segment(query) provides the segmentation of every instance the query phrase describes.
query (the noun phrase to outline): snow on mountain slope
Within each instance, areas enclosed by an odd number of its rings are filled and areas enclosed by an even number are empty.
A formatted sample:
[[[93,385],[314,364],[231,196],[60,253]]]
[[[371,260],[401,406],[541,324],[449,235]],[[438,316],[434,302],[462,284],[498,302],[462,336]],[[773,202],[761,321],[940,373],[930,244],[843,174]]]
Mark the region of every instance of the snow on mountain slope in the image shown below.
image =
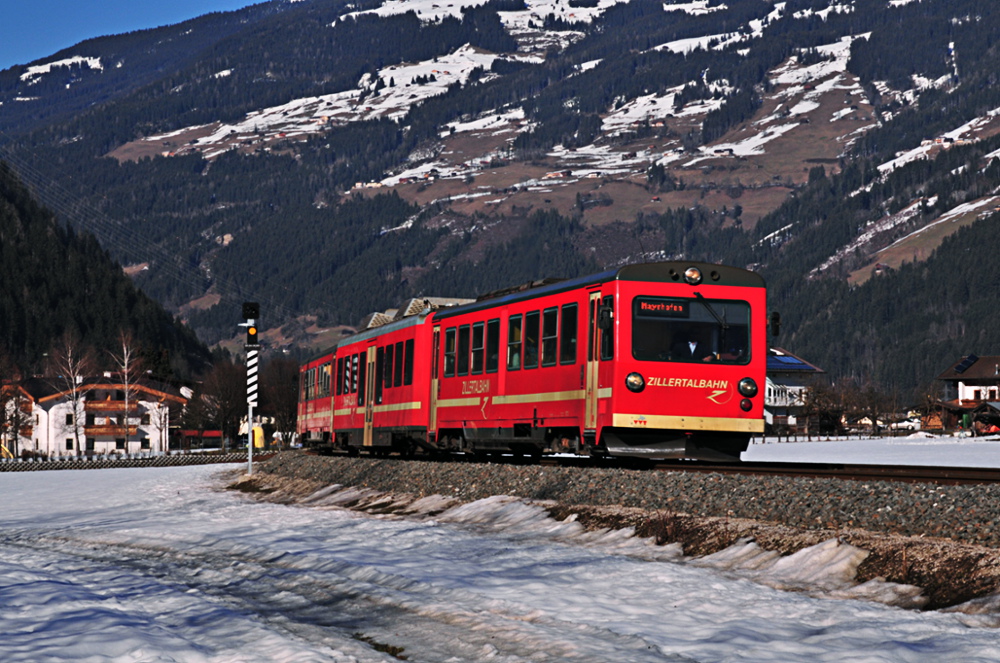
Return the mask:
[[[446,93],[450,85],[466,83],[476,67],[488,71],[497,56],[466,45],[453,53],[423,62],[392,65],[381,69],[376,76],[365,75],[359,82],[356,89],[333,94],[296,99],[285,104],[247,114],[242,121],[235,123],[216,123],[148,137],[141,142],[154,146],[162,156],[172,156],[199,151],[207,160],[231,149],[262,150],[275,141],[300,139],[346,123],[382,118],[400,120],[411,107],[431,97]],[[131,145],[112,154],[121,158],[134,153],[136,146]],[[379,80],[385,85],[376,89]]]
[[[46,63],[39,65],[29,66],[24,73],[20,74],[20,80],[26,82],[30,85],[37,83],[42,76],[51,73],[55,70],[61,68],[70,68],[76,65],[94,70],[103,70],[103,66],[99,57],[93,57],[76,56]]]
[[[594,7],[574,7],[566,0],[526,0],[526,9],[518,11],[504,11],[499,13],[505,26],[512,30],[523,30],[533,26],[536,22],[540,25],[546,16],[551,15],[564,21],[588,23],[601,14],[609,7],[628,0],[599,0]],[[463,10],[468,7],[475,7],[487,4],[487,0],[387,0],[379,8],[347,13],[340,19],[370,14],[384,17],[412,12],[423,22],[433,22],[449,16],[461,19]],[[694,2],[689,5],[692,11],[698,11],[702,2]]]
[[[620,200],[627,204],[608,218],[631,218],[636,211],[626,206],[661,201],[663,207],[690,206],[692,194],[673,190],[655,198],[629,190],[628,195],[602,188],[616,182],[640,184],[653,164],[667,168],[692,191],[708,192],[707,206],[733,204],[721,198],[713,203],[711,192],[736,185],[749,224],[782,202],[781,192],[804,182],[809,169],[818,162],[835,173],[839,159],[861,135],[880,124],[857,77],[846,70],[853,43],[872,34],[847,35],[792,57],[769,73],[773,90],[764,94],[759,113],[709,145],[692,146],[683,137],[697,134],[708,114],[720,108],[730,90],[724,80],[705,80],[719,95],[678,106],[676,100],[683,86],[631,99],[618,98],[602,117],[601,133],[591,145],[572,147],[556,145],[529,165],[511,162],[512,146],[518,136],[535,128],[515,104],[444,124],[437,145],[423,144],[407,160],[361,187],[397,187],[402,195],[421,205],[431,201],[478,202],[457,211],[473,213],[534,192],[541,200],[520,202],[521,207],[550,201],[546,194],[560,189]],[[389,65],[359,80],[354,90],[300,99],[247,114],[241,121],[196,126],[130,143],[112,153],[119,159],[199,153],[209,160],[229,150],[251,152],[295,148],[293,144],[351,122],[384,118],[403,123],[410,108],[459,84],[470,84],[474,69],[483,69],[478,81],[496,81],[489,68],[499,58],[544,64],[537,50],[549,44],[561,49],[586,33],[542,29],[547,14],[584,27],[615,3],[603,0],[592,7],[572,7],[564,0],[529,2],[526,10],[497,12],[509,32],[519,40],[519,54],[492,54],[467,46],[429,61]],[[694,47],[717,49],[763,36],[768,25],[787,16],[785,3],[776,3],[768,15],[723,33],[684,38],[649,48],[687,53]],[[413,10],[424,22],[461,14],[462,4],[431,0],[393,0],[361,13],[389,16]],[[698,1],[663,5],[664,12],[725,15],[726,6]],[[965,141],[993,124],[985,117],[951,133]],[[817,14],[822,19],[853,11],[851,4],[839,3],[818,12],[798,12],[802,19]],[[419,196],[415,187],[450,181],[442,190]],[[602,65],[599,59],[576,66],[575,77]],[[900,162],[929,153],[926,145],[911,155],[901,155]],[[574,193],[562,196],[565,213]]]

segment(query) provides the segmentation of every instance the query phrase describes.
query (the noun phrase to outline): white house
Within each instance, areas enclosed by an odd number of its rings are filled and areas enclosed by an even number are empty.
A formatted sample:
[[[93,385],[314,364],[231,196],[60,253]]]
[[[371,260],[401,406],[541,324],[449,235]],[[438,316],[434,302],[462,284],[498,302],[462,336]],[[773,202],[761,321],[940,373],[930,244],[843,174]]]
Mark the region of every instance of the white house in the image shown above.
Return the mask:
[[[975,405],[984,402],[993,402],[1000,401],[1000,356],[978,356],[971,353],[955,363],[935,379],[945,382],[945,392],[943,400],[953,400],[960,404]]]
[[[768,424],[795,428],[806,403],[806,396],[810,386],[816,377],[825,372],[782,348],[769,348],[767,362],[767,375],[765,395],[765,420]]]
[[[169,449],[169,434],[172,417],[177,417],[187,400],[173,386],[142,377],[128,385],[110,374],[99,377],[89,377],[79,381],[75,390],[59,379],[33,378],[5,387],[7,418],[3,437],[5,449],[14,456],[27,452],[52,457],[62,456],[165,452]]]

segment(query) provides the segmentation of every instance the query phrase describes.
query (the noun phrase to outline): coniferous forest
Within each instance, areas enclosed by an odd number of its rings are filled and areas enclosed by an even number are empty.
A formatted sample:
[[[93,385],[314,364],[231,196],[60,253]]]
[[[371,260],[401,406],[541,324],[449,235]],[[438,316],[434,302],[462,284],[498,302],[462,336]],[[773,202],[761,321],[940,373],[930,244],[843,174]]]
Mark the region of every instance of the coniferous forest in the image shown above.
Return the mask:
[[[790,0],[784,3],[732,0],[705,12],[664,11],[663,3],[634,1],[611,6],[590,23],[539,15],[533,28],[581,34],[535,59],[509,57],[407,110],[402,119],[373,118],[347,123],[263,151],[118,160],[107,155],[128,141],[213,122],[236,122],[251,112],[308,97],[351,90],[387,65],[437,59],[465,45],[488,53],[516,53],[519,47],[497,12],[522,10],[522,0],[496,0],[434,22],[413,14],[343,16],[380,3],[316,0],[296,3],[270,2],[154,30],[94,39],[55,55],[100,58],[99,73],[77,62],[31,85],[32,105],[10,101],[27,93],[23,67],[0,72],[0,154],[58,219],[53,221],[5,169],[5,223],[23,223],[62,246],[88,251],[88,266],[141,265],[131,291],[124,277],[92,274],[76,263],[28,300],[13,299],[45,261],[8,271],[0,302],[8,351],[36,362],[51,337],[70,327],[98,345],[124,315],[132,327],[169,348],[170,361],[195,364],[205,356],[190,334],[153,309],[152,299],[182,314],[199,338],[210,344],[232,337],[240,301],[259,300],[274,326],[308,315],[323,325],[356,324],[364,315],[418,295],[467,296],[544,277],[573,277],[644,256],[725,262],[759,270],[770,283],[770,306],[785,318],[784,335],[776,342],[841,379],[872,383],[915,400],[936,389],[932,378],[964,354],[1000,354],[999,298],[991,284],[997,216],[986,214],[931,253],[855,287],[846,279],[868,256],[850,254],[828,270],[818,268],[878,220],[917,204],[918,210],[896,236],[921,228],[962,204],[989,196],[1000,187],[999,140],[990,135],[882,173],[878,165],[1000,107],[1000,6],[980,0],[925,0],[887,9],[885,0],[855,0],[842,12],[826,0]],[[515,207],[500,220],[455,213],[445,198],[419,204],[394,192],[360,196],[351,187],[403,169],[419,154],[433,154],[445,126],[488,113],[522,109],[526,128],[512,140],[502,162],[532,167],[557,147],[574,151],[603,140],[605,116],[639,98],[674,93],[675,110],[698,100],[715,104],[696,129],[685,130],[684,149],[693,152],[752,124],[774,89],[773,70],[792,59],[809,66],[829,59],[822,47],[852,37],[846,70],[862,84],[874,125],[845,145],[841,154],[785,185],[789,194],[753,224],[742,224],[739,181],[726,204],[626,210],[607,226],[587,224],[583,209],[612,201],[578,197],[576,208]],[[646,173],[644,198],[691,187],[683,176],[653,164]],[[77,310],[68,288],[78,283],[103,283],[90,312]],[[681,53],[658,45],[714,34],[704,45]],[[648,124],[614,140],[659,141]],[[747,25],[761,26],[748,38],[727,46],[725,36]],[[606,243],[638,247],[631,257],[601,252]],[[4,233],[4,257],[25,251]],[[215,307],[188,307],[205,294],[217,297]],[[368,94],[406,81],[381,81]]]
[[[0,345],[5,360],[29,374],[40,369],[46,354],[55,349],[63,338],[71,338],[82,347],[93,348],[104,355],[115,349],[123,332],[134,338],[147,370],[161,377],[189,377],[204,370],[210,361],[208,350],[192,333],[135,286],[92,235],[75,231],[59,223],[50,212],[40,206],[7,166],[0,164],[0,284]]]

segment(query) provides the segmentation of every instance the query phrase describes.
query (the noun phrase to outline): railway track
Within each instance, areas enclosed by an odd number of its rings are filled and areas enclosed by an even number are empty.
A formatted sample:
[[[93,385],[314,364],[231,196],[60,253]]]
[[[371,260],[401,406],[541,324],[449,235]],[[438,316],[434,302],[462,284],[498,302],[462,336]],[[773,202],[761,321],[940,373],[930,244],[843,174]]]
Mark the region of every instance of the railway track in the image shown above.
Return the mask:
[[[855,481],[888,481],[947,485],[1000,483],[1000,469],[921,466],[860,465],[777,463],[749,463],[725,465],[682,461],[661,461],[652,466],[660,471],[678,471],[765,476],[784,476],[824,478],[836,478]]]
[[[554,467],[574,467],[582,469],[593,467],[673,472],[686,472],[757,476],[831,478],[855,481],[886,481],[948,485],[970,485],[1000,483],[1000,469],[923,466],[862,465],[858,464],[756,463],[742,463],[722,464],[680,459],[659,461],[627,458],[594,458],[582,456],[544,456],[540,459],[508,454],[479,455],[462,453],[455,453],[439,456],[415,456],[418,460],[449,462],[479,463],[530,464]],[[345,453],[333,452],[328,455],[348,455]]]

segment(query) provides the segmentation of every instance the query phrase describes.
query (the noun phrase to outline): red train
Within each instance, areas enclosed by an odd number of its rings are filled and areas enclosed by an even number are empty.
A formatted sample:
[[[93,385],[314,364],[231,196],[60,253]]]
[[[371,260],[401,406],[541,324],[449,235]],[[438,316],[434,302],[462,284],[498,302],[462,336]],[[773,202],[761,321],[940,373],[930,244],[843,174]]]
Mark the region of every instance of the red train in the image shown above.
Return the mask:
[[[722,460],[740,456],[753,433],[762,433],[766,354],[766,289],[761,276],[739,268],[693,262],[669,262],[626,266],[591,276],[555,282],[538,282],[485,295],[474,301],[440,308],[427,299],[393,315],[375,314],[385,322],[344,339],[333,349],[303,365],[298,429],[306,444],[324,444],[354,452],[365,450],[375,455],[425,451],[508,452],[530,455],[564,452],[599,455]]]

